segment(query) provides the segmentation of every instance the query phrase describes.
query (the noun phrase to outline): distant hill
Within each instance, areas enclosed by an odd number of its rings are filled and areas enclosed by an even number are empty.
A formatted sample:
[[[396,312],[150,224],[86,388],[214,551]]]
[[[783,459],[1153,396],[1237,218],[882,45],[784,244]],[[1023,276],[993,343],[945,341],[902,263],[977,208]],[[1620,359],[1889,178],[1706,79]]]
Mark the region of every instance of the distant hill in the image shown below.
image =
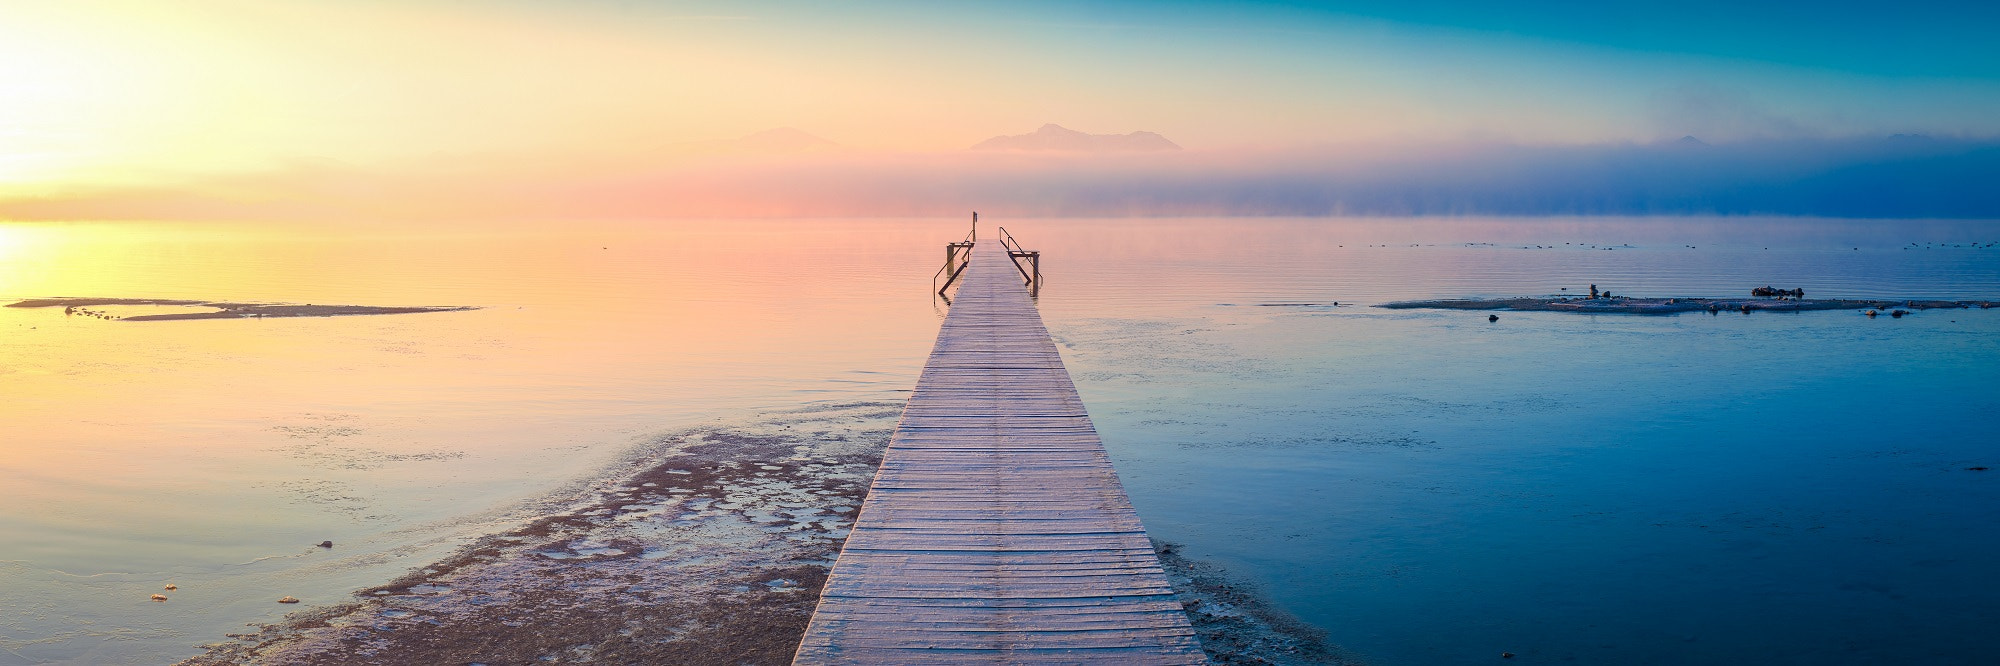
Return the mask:
[[[993,151],[1058,151],[1081,152],[1126,152],[1180,150],[1181,147],[1156,132],[1137,131],[1126,134],[1091,134],[1065,128],[1055,124],[1046,124],[1033,133],[993,137],[973,146],[972,150]]]

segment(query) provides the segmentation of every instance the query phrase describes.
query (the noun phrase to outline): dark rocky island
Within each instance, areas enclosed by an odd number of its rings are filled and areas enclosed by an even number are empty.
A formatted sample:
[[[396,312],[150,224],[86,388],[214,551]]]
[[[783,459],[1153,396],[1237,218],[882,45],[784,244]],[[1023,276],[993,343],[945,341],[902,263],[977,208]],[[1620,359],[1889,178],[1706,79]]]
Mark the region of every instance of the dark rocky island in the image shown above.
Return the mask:
[[[249,303],[170,299],[61,297],[23,300],[5,306],[21,308],[63,307],[66,314],[124,321],[141,321],[281,317],[319,317],[460,311],[478,309],[470,306],[433,306],[395,307],[340,305]],[[213,309],[208,311],[180,312],[118,316],[95,308],[106,306],[163,306]]]
[[[2000,306],[2000,301],[1982,300],[1931,300],[1760,298],[1635,298],[1622,296],[1591,298],[1564,296],[1482,299],[1442,299],[1393,302],[1376,306],[1391,309],[1431,309],[1545,311],[1603,314],[1673,314],[1687,312],[1718,312],[1852,310],[1891,313],[1895,310],[1920,310],[1946,308],[1989,308]]]

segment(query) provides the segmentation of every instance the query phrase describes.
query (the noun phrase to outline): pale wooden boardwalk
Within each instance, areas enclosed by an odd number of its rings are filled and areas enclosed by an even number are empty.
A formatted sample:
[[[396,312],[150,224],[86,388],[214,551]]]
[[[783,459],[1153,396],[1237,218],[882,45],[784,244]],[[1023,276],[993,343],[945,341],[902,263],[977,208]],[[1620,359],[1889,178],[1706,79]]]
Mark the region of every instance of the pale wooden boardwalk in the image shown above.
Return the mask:
[[[1045,663],[1206,664],[1199,645],[1017,271],[997,241],[979,242],[929,358],[796,655],[795,664],[888,663]]]

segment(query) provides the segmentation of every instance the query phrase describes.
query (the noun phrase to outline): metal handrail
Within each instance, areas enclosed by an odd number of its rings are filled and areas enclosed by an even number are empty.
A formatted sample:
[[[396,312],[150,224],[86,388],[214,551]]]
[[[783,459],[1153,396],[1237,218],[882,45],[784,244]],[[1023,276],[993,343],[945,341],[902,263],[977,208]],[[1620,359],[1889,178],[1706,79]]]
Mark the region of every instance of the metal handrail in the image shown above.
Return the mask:
[[[935,273],[931,284],[935,287],[934,291],[941,292],[949,287],[970,263],[969,253],[965,259],[960,260],[957,271],[953,271],[950,277],[941,288],[937,286],[937,278],[944,274],[945,270],[951,267],[949,264],[943,266]]]
[[[951,276],[942,287],[937,287],[937,278],[943,275],[945,271],[952,266],[948,263],[943,265],[934,273],[932,283],[933,289],[941,295],[944,290],[949,288],[959,275],[970,262],[969,248],[966,257],[959,262],[958,271],[954,271]],[[976,225],[960,243],[970,245],[976,243]]]
[[[1039,253],[1027,250],[1003,227],[998,227],[1000,241],[1007,251],[1011,261],[1022,274],[1026,283],[1038,291],[1039,271]],[[1027,267],[1021,265],[1020,259],[1025,256],[1034,256],[1036,270],[1031,274]]]
[[[998,227],[1001,242],[1005,248],[1012,252],[1018,252],[1025,251],[1021,246],[1004,227]]]
[[[1031,288],[1038,288],[1040,279],[1039,262],[1039,253],[1026,250],[1004,227],[998,227],[998,239],[1008,254],[1011,261],[1021,273]],[[942,287],[937,287],[937,278],[944,275],[946,270],[952,267],[949,262],[942,266],[933,275],[932,284],[936,293],[941,296],[955,281],[970,262],[970,254],[968,250],[967,257],[958,264],[958,271],[953,271]],[[968,234],[965,240],[951,245],[965,244],[970,245],[976,244],[976,213],[975,226]],[[1035,259],[1035,270],[1031,273],[1027,267],[1021,265],[1020,258],[1026,256]]]

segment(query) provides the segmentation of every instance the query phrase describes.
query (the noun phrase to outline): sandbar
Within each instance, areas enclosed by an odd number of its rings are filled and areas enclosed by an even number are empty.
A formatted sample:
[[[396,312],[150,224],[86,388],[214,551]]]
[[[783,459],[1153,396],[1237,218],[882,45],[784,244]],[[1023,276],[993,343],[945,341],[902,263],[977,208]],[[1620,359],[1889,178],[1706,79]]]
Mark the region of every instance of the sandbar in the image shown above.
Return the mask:
[[[24,300],[9,304],[5,307],[28,308],[64,307],[67,311],[117,321],[151,321],[281,317],[319,317],[465,311],[479,308],[471,306],[401,306],[395,307],[373,306],[234,302],[173,299],[74,297],[56,297]],[[206,312],[184,312],[115,316],[89,309],[104,306],[175,306],[214,309]]]

